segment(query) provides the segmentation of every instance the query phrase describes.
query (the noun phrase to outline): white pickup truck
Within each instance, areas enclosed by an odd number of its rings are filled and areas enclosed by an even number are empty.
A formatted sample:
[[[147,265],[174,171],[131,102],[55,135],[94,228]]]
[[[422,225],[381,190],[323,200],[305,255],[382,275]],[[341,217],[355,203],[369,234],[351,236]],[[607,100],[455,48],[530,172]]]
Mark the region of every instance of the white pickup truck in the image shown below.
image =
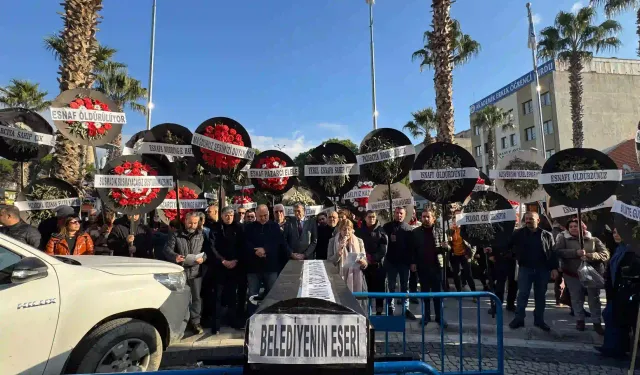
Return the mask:
[[[188,319],[189,292],[182,267],[166,262],[145,259],[103,256],[49,256],[38,250],[0,234],[0,375],[23,374],[45,375],[154,371],[159,368],[163,351],[171,343],[182,338]]]

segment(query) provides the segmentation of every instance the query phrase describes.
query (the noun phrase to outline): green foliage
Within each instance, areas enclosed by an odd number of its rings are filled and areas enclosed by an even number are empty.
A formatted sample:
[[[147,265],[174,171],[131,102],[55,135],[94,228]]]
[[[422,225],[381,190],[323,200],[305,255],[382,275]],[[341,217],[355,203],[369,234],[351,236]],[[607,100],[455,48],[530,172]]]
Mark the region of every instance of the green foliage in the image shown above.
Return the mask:
[[[308,186],[305,180],[302,176],[304,173],[304,167],[307,162],[309,158],[310,152],[314,149],[309,149],[308,151],[302,152],[296,156],[293,160],[296,166],[299,168],[301,177],[299,178],[301,186],[306,187]],[[321,143],[339,143],[344,145],[354,152],[357,155],[359,151],[359,147],[349,139],[330,138]]]
[[[450,49],[450,60],[454,67],[466,64],[472,58],[478,55],[481,50],[481,45],[467,34],[465,34],[461,31],[461,27],[459,21],[451,19],[449,30],[451,35],[452,45]],[[412,54],[412,61],[420,60],[420,71],[425,67],[433,68],[436,62],[434,51],[434,31],[425,31],[423,38],[424,47],[416,51]]]
[[[18,107],[36,111],[42,111],[49,107],[51,102],[45,99],[48,94],[48,91],[40,91],[38,83],[32,83],[26,80],[12,79],[7,87],[0,87],[0,104],[7,107]]]
[[[403,126],[403,130],[408,132],[414,138],[424,137],[423,142],[425,145],[433,143],[433,138],[431,134],[433,132],[437,132],[438,126],[436,112],[433,108],[426,108],[412,113],[413,120],[408,122]]]

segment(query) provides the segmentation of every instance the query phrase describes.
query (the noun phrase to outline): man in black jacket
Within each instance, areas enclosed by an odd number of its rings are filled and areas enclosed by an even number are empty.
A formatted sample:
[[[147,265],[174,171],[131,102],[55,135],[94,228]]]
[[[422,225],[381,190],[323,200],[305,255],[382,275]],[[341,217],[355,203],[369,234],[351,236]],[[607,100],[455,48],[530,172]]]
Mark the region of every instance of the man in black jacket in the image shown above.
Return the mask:
[[[153,247],[153,231],[147,226],[141,223],[139,214],[119,218],[115,222],[107,240],[108,247],[112,250],[114,256],[134,257],[143,258],[154,258]]]
[[[317,233],[316,259],[322,260],[326,260],[327,258],[328,247],[330,239],[332,238],[338,222],[338,214],[336,211],[332,211],[328,213],[322,213],[318,214],[317,219],[318,224]]]
[[[388,242],[388,238],[382,227],[378,222],[375,211],[367,211],[366,219],[361,228],[356,229],[356,236],[364,241],[368,265],[364,272],[369,292],[374,292],[385,293],[385,272],[382,263],[387,251]],[[376,299],[376,315],[382,315],[384,303],[383,299]]]
[[[3,227],[0,227],[0,233],[4,234],[10,237],[38,249],[40,245],[41,236],[38,230],[30,225],[22,221],[19,215],[20,211],[17,207],[10,205],[2,205],[0,208],[0,223]]]
[[[172,260],[176,263],[183,265],[187,283],[191,291],[191,302],[189,307],[191,327],[196,334],[202,334],[203,330],[200,323],[202,299],[201,297],[202,279],[201,264],[207,259],[206,252],[213,252],[213,249],[207,249],[207,251],[203,248],[205,243],[203,233],[199,226],[200,219],[195,211],[186,214],[184,227],[182,230],[170,233],[167,243],[164,249],[165,259]]]
[[[406,211],[404,207],[397,207],[394,211],[394,221],[384,224],[383,228],[389,239],[386,256],[384,262],[384,268],[386,272],[389,292],[393,293],[396,292],[396,278],[399,277],[400,281],[400,292],[407,293],[410,267],[412,263],[413,257],[411,242],[411,235],[412,229],[404,220],[406,215]],[[405,311],[406,317],[411,320],[416,320],[415,316],[409,309],[409,299],[404,299]],[[396,309],[392,302],[390,305],[391,313]]]
[[[525,326],[525,313],[532,285],[534,289],[535,308],[534,313],[534,325],[546,332],[550,331],[550,327],[544,322],[544,313],[546,301],[546,294],[549,278],[555,279],[558,275],[558,258],[553,250],[554,240],[551,233],[542,229],[538,226],[540,222],[538,212],[526,212],[525,217],[526,227],[516,230],[512,236],[508,247],[514,254],[519,264],[518,281],[518,292],[516,306],[516,317],[508,324],[512,330]],[[491,254],[493,250],[488,248],[484,250]]]

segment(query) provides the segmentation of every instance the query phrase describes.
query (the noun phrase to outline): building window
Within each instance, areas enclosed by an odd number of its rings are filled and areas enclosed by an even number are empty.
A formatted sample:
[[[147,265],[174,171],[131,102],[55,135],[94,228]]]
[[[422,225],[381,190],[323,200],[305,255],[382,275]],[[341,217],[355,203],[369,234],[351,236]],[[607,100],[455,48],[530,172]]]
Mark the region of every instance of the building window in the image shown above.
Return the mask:
[[[543,128],[544,134],[553,134],[553,122],[552,120],[548,120],[543,123]]]
[[[481,146],[475,146],[475,156],[479,157],[480,155],[481,157]]]
[[[555,154],[555,150],[553,149],[549,149],[547,150],[546,151],[546,158],[548,158]]]
[[[475,135],[480,135],[480,126],[474,126],[474,131]]]
[[[549,106],[551,105],[551,101],[550,92],[546,92],[541,95],[541,104],[544,106]]]
[[[489,152],[488,142],[487,144],[485,141],[484,146],[484,150],[485,154],[488,154]]]
[[[515,147],[516,145],[516,134],[511,134],[510,137],[510,143],[511,147]]]
[[[501,140],[501,145],[502,149],[504,149],[508,147],[507,144],[507,137],[502,137]]]
[[[536,134],[535,129],[534,127],[530,127],[525,129],[526,141],[531,141],[536,139]]]
[[[533,112],[533,104],[532,100],[526,101],[528,102],[523,103],[523,110],[524,116]]]

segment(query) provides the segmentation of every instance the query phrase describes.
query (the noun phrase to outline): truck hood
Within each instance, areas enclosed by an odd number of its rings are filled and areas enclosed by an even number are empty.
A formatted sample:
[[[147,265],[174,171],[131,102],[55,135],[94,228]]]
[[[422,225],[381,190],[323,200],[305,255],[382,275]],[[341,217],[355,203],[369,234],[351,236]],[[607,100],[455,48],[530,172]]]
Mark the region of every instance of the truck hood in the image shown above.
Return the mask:
[[[184,267],[164,261],[149,259],[112,256],[90,255],[83,255],[79,256],[55,256],[64,263],[78,265],[115,275],[135,275],[182,272]]]

